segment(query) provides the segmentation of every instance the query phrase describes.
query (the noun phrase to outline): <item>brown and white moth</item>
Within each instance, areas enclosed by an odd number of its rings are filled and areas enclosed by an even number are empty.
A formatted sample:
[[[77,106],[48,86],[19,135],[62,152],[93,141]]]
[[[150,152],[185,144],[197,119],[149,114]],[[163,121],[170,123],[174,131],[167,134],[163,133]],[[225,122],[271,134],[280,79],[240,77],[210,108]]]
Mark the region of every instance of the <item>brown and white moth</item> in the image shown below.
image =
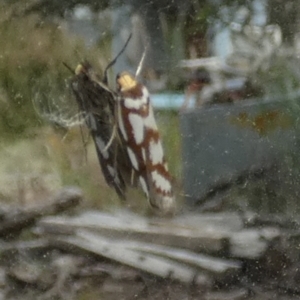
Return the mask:
[[[129,38],[123,49],[113,62],[109,64],[105,71],[103,80],[96,74],[90,64],[86,62],[79,64],[75,71],[75,75],[71,82],[71,86],[80,110],[84,116],[86,124],[93,138],[101,168],[107,183],[115,189],[120,198],[125,199],[125,193],[126,185],[136,186],[138,180],[152,207],[164,213],[174,212],[175,201],[172,189],[171,178],[164,155],[162,146],[147,88],[139,83],[133,76],[125,72],[118,75],[117,79],[118,93],[113,92],[107,85],[106,72],[125,48],[129,40]]]
[[[173,212],[175,207],[175,200],[172,188],[171,177],[169,172],[156,122],[154,116],[153,110],[147,88],[137,81],[135,77],[125,71],[117,76],[118,98],[118,126],[130,160],[141,186],[149,201],[151,206],[164,212]]]

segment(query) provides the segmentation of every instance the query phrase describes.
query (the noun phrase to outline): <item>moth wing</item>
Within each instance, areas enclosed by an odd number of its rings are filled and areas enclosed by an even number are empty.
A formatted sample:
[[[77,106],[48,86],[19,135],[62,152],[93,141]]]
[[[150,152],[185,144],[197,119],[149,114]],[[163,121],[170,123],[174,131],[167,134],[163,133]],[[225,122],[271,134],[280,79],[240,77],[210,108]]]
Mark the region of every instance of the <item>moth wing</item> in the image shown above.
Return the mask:
[[[114,96],[105,85],[96,80],[94,76],[89,76],[88,73],[83,74],[79,74],[75,76],[71,83],[72,89],[75,95],[76,100],[79,106],[80,110],[84,112],[85,116],[86,124],[92,136],[95,145],[98,158],[104,177],[108,185],[114,187],[120,198],[125,199],[125,192],[126,186],[118,165],[120,160],[119,155],[120,151],[117,150],[120,146],[115,138],[110,146],[107,150],[106,147],[113,133],[113,127],[115,123],[114,116]]]

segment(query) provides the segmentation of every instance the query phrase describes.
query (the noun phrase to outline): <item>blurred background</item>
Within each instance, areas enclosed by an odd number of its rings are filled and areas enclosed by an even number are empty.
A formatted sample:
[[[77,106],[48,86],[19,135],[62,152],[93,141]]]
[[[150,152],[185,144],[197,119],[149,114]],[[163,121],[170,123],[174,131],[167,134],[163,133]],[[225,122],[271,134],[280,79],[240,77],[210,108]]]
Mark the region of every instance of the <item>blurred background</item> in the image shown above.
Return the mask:
[[[254,99],[255,103],[260,103],[264,100],[285,100],[278,106],[288,109],[288,113],[262,114],[255,104],[249,115],[245,114],[246,109],[238,109],[232,118],[226,119],[224,127],[216,128],[217,135],[224,134],[226,126],[238,126],[254,131],[257,136],[270,140],[266,132],[287,129],[287,139],[295,146],[297,133],[300,72],[299,66],[300,42],[300,2],[295,0],[280,1],[254,0],[207,0],[203,1],[133,0],[122,1],[55,0],[2,1],[0,8],[0,132],[1,136],[0,167],[1,200],[9,202],[14,201],[23,205],[35,204],[60,187],[66,185],[77,185],[84,189],[86,199],[85,206],[109,209],[121,205],[114,192],[106,186],[89,136],[76,117],[77,109],[69,88],[70,71],[64,67],[63,62],[74,68],[84,59],[88,59],[100,74],[109,62],[120,51],[129,35],[134,34],[125,52],[118,60],[110,72],[110,84],[113,88],[116,73],[124,70],[135,71],[145,48],[147,54],[141,77],[153,95],[153,99],[167,157],[179,197],[191,202],[199,201],[200,190],[206,192],[219,179],[214,175],[220,172],[216,163],[204,186],[198,183],[206,181],[200,178],[215,158],[201,151],[201,132],[209,132],[220,119],[211,109],[220,108],[223,116],[246,99]],[[236,152],[250,162],[240,171],[233,163],[226,166],[224,176],[235,180],[233,175],[252,169],[253,156],[241,153],[244,148],[237,147]],[[132,192],[132,206],[144,210],[147,201],[137,201],[141,195],[137,192]],[[284,157],[293,167],[297,168],[297,148],[292,148],[294,156]],[[216,157],[228,146],[223,144],[215,152]],[[200,132],[196,125],[199,119],[204,120]],[[281,130],[275,141],[280,144],[282,134]],[[203,163],[193,161],[199,156],[203,157]],[[247,138],[237,135],[244,145]],[[212,114],[205,121],[206,109]],[[191,112],[200,113],[193,120]],[[198,168],[190,172],[192,163]],[[284,111],[276,106],[272,111]],[[265,187],[259,187],[261,193],[265,192]],[[260,169],[260,159],[255,164]]]
[[[191,299],[281,299],[299,299],[300,274],[299,243],[300,121],[300,0],[4,0],[0,1],[0,299]],[[145,49],[146,57],[139,79],[149,88],[179,206],[178,214],[172,218],[160,218],[149,213],[149,206],[141,191],[129,190],[127,203],[121,203],[114,190],[110,189],[103,178],[92,140],[83,122],[78,116],[78,109],[70,87],[71,72],[64,64],[73,69],[86,58],[101,76],[107,65],[122,49],[131,32],[132,38],[125,51],[109,71],[109,86],[115,90],[115,75],[121,71],[135,72]],[[64,190],[55,197],[49,197],[67,186],[75,186],[84,192],[83,202],[79,190]]]

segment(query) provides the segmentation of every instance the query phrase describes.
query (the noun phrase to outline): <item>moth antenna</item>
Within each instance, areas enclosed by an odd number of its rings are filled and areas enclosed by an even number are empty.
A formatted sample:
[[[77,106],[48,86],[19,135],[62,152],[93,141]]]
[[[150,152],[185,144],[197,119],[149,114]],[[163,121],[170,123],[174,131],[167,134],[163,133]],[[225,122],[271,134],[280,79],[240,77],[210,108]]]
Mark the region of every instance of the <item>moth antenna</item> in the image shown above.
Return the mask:
[[[84,151],[84,156],[86,165],[88,161],[87,154],[87,150],[88,138],[86,141],[84,138],[83,128],[81,124],[80,127],[80,133],[83,145]]]
[[[73,75],[75,72],[75,70],[70,67],[67,63],[63,62],[62,63]]]
[[[140,61],[138,67],[136,71],[135,78],[137,78],[140,74],[142,70],[146,55],[148,46],[146,46]]]
[[[132,36],[132,34],[131,32],[126,42],[121,50],[117,55],[107,66],[104,72],[104,80],[102,81],[107,82],[107,73],[109,68],[115,64],[117,60],[120,56],[125,50]]]
[[[65,140],[69,132],[67,131],[62,138],[62,141],[66,141]]]
[[[115,123],[113,126],[113,130],[110,138],[108,142],[103,151],[104,151],[104,152],[108,150],[112,143],[116,135],[116,131],[117,127]]]

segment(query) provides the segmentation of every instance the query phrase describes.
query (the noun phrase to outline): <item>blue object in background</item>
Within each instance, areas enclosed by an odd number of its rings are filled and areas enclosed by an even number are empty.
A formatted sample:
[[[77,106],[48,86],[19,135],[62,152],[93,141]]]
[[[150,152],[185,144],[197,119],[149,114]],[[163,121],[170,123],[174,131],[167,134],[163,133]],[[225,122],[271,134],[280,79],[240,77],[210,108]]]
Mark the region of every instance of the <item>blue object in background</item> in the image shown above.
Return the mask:
[[[162,93],[164,94],[152,94],[151,97],[151,102],[154,108],[158,109],[162,109],[179,110],[183,104],[185,95],[183,94],[182,94]],[[195,105],[195,96],[194,96],[190,99],[188,108],[194,107]]]

